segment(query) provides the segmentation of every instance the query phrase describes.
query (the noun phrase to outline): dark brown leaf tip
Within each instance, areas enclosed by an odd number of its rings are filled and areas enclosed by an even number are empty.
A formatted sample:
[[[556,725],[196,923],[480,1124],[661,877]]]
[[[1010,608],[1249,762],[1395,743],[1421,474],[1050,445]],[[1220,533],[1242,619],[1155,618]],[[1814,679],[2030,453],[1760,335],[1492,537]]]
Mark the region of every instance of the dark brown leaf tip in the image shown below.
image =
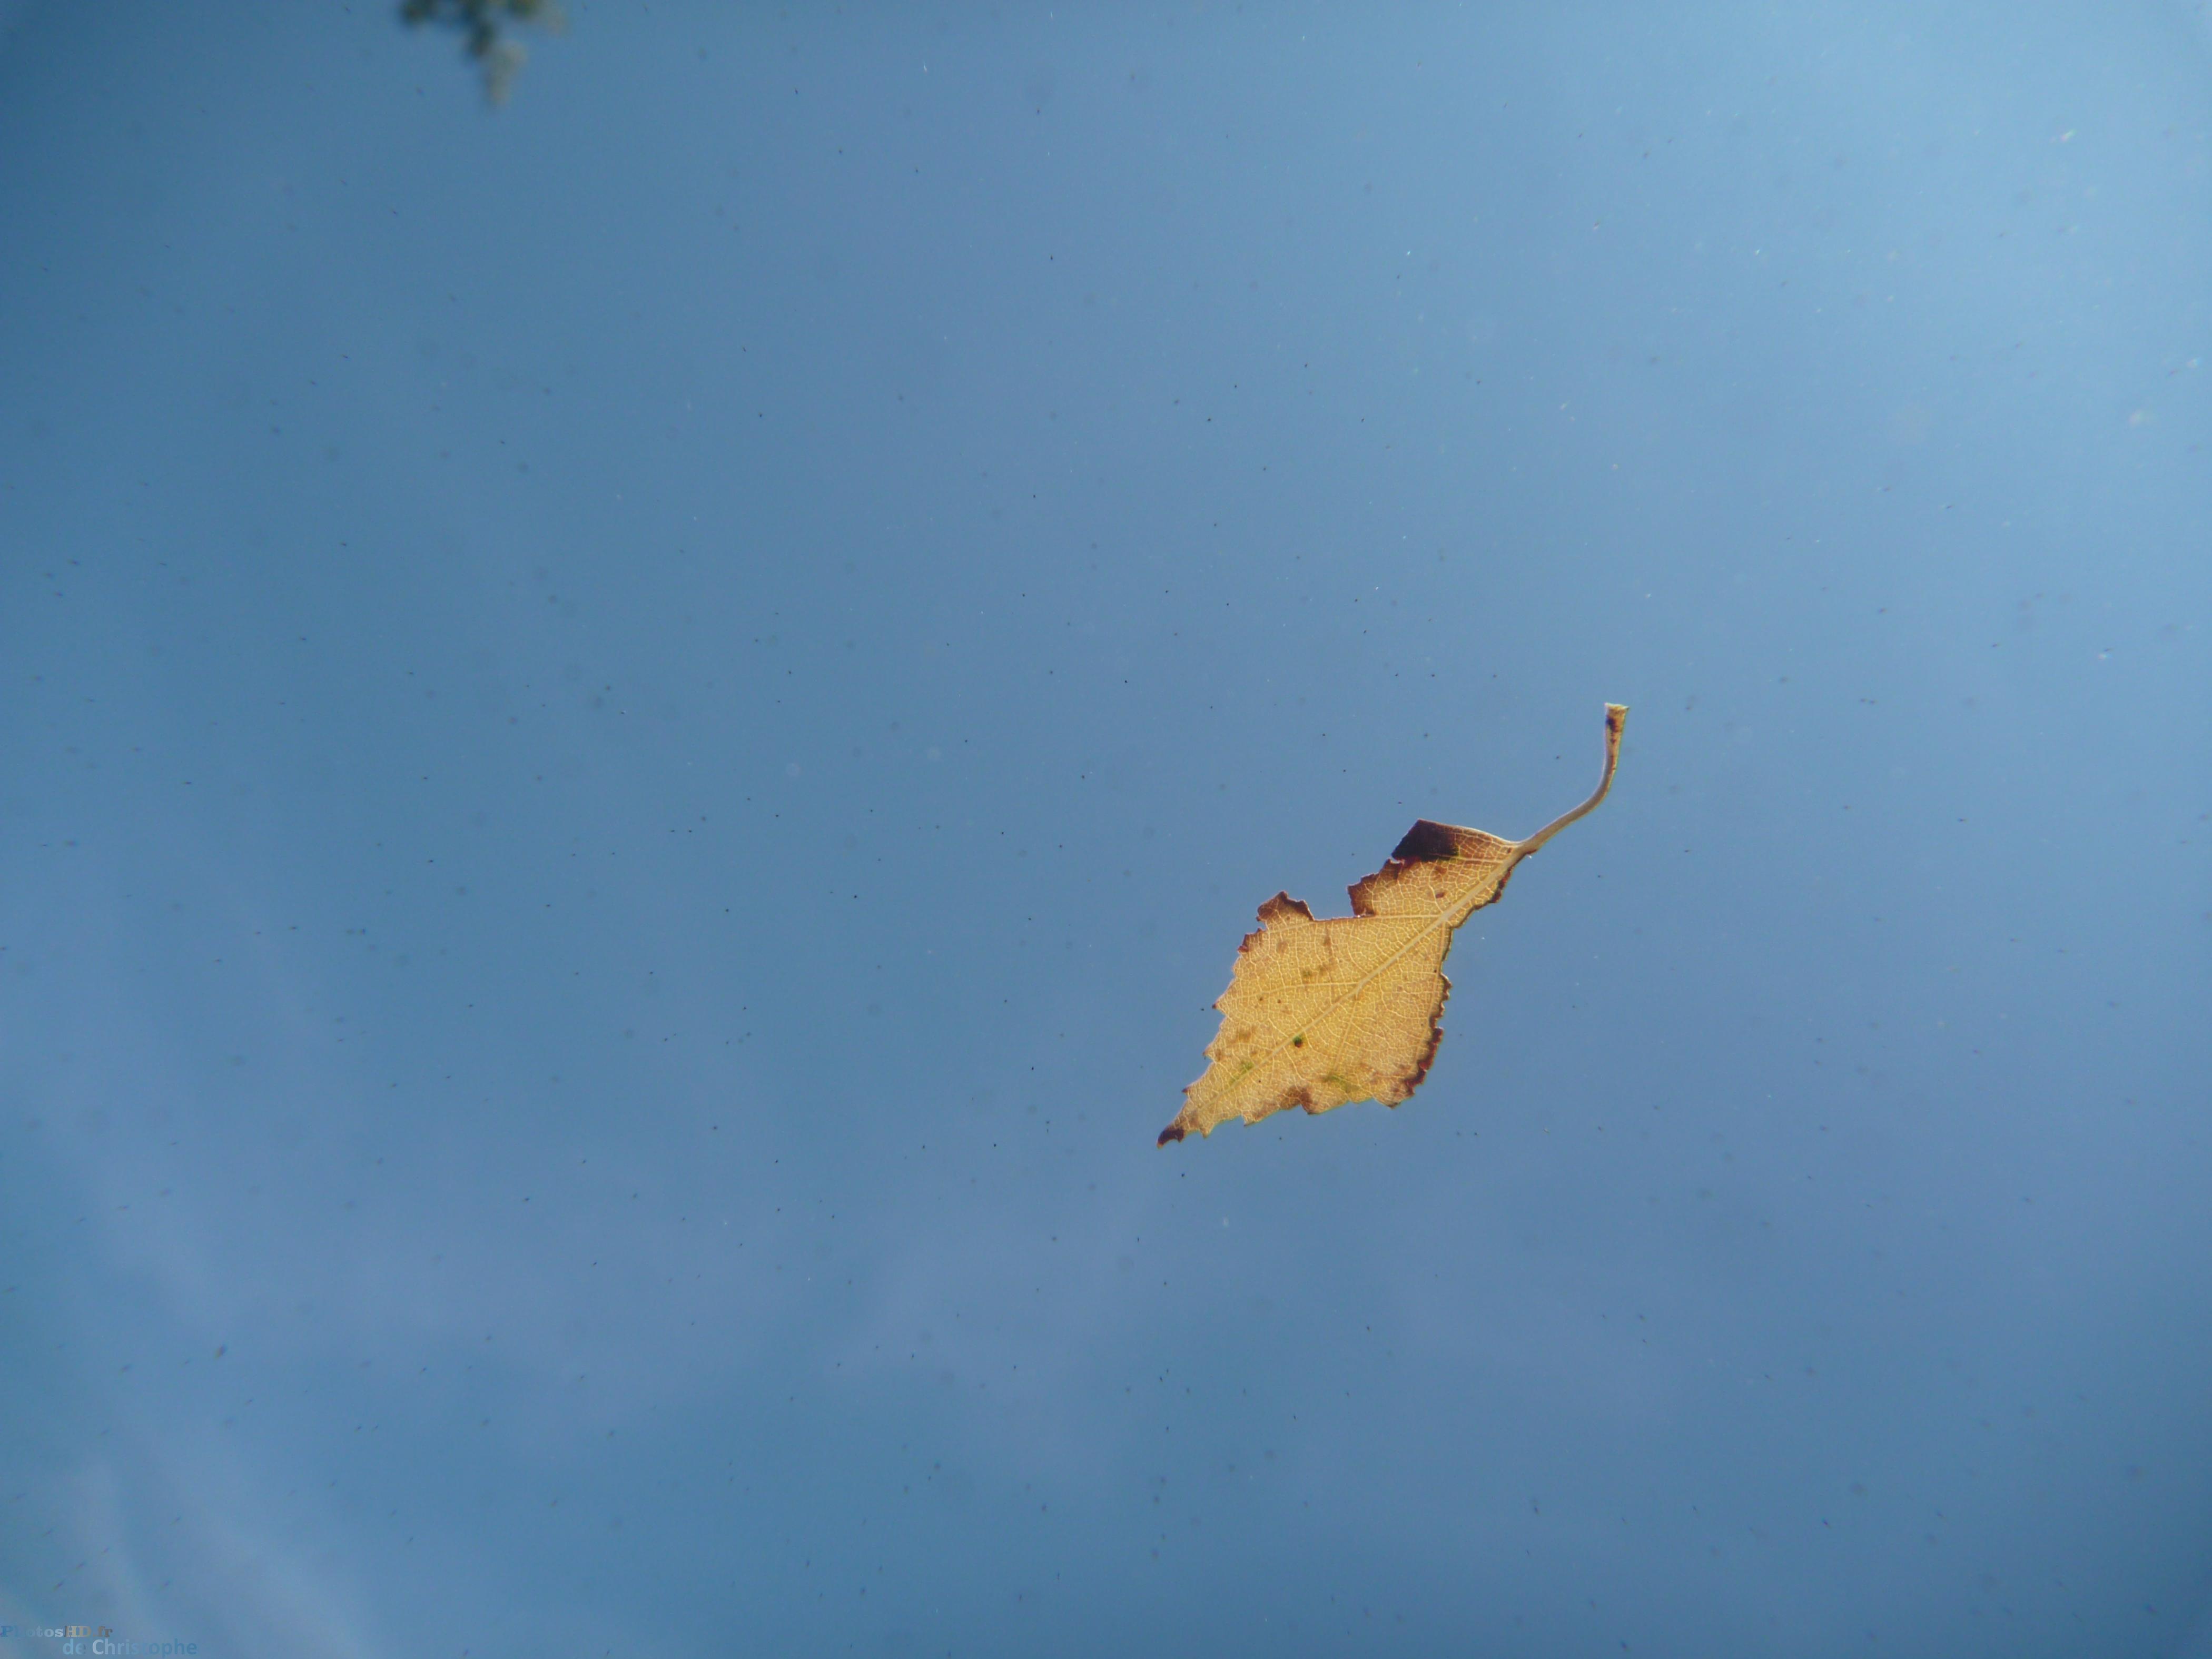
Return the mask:
[[[1461,850],[1461,837],[1465,832],[1452,826],[1421,819],[1406,834],[1391,854],[1394,860],[1407,862],[1441,861],[1458,857]]]
[[[1291,898],[1286,891],[1279,891],[1277,895],[1263,902],[1258,908],[1257,918],[1264,926],[1293,919],[1312,921],[1314,918],[1309,907],[1302,901]]]
[[[1156,1145],[1163,1146],[1172,1142],[1178,1142],[1184,1139],[1186,1132],[1182,1128],[1174,1125],[1170,1125],[1160,1132]]]

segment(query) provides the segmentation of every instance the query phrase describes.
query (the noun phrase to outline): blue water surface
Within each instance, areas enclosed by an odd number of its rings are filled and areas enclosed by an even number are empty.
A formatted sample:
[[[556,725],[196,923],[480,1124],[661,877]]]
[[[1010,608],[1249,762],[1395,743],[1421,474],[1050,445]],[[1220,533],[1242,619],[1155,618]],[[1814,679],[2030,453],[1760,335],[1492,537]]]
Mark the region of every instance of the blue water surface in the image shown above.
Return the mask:
[[[454,27],[409,28],[383,3],[10,4],[0,22],[0,1619],[30,1656],[72,1626],[209,1655],[2212,1656],[2212,15],[2192,0],[2030,6],[572,5],[494,108]],[[1633,707],[1616,787],[1461,933],[1441,1054],[1418,1097],[1154,1145],[1201,1064],[1237,941],[1279,888],[1329,914],[1419,817],[1525,836],[1595,781],[1604,702]]]

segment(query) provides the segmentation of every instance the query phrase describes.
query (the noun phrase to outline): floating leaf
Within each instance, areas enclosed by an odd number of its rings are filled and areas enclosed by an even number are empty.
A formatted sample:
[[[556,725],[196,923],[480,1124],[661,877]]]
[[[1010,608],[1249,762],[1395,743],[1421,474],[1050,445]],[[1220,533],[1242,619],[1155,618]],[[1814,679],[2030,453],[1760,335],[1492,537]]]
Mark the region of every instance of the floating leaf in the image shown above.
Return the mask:
[[[1438,1020],[1450,987],[1441,970],[1455,931],[1474,911],[1497,900],[1516,865],[1603,800],[1614,774],[1626,708],[1607,704],[1603,774],[1589,799],[1522,842],[1505,841],[1481,831],[1423,820],[1413,825],[1382,869],[1351,887],[1352,916],[1316,920],[1304,904],[1280,892],[1259,907],[1260,929],[1243,939],[1229,988],[1215,1005],[1224,1015],[1204,1075],[1186,1089],[1183,1109],[1158,1138],[1162,1146],[1238,1117],[1250,1123],[1295,1105],[1316,1115],[1345,1103],[1372,1099],[1393,1106],[1412,1096],[1430,1068],[1442,1036]]]

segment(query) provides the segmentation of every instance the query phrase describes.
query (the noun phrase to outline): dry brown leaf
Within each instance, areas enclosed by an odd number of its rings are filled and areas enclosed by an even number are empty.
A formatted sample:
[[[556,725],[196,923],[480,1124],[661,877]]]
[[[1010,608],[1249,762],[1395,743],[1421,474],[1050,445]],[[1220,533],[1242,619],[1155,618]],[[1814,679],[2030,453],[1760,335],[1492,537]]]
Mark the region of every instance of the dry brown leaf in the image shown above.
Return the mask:
[[[1231,1117],[1252,1123],[1294,1105],[1315,1115],[1344,1103],[1373,1099],[1392,1107],[1413,1095],[1430,1068],[1442,1036],[1438,1020],[1450,986],[1441,970],[1455,931],[1474,911],[1498,899],[1516,865],[1603,800],[1614,774],[1626,708],[1607,704],[1603,775],[1584,803],[1521,842],[1507,842],[1481,831],[1423,820],[1413,825],[1382,869],[1351,887],[1352,916],[1316,920],[1304,904],[1280,892],[1259,907],[1261,927],[1241,943],[1230,986],[1215,1005],[1224,1015],[1204,1075],[1186,1089],[1184,1108],[1158,1138],[1162,1146],[1195,1130],[1204,1136]]]

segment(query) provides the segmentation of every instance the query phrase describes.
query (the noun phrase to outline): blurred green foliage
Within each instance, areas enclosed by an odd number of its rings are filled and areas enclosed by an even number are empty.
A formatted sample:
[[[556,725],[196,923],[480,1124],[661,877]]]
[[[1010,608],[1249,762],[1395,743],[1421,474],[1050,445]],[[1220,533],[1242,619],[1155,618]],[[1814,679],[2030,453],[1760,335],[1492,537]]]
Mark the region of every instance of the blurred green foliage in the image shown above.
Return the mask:
[[[495,106],[505,103],[511,92],[514,80],[527,57],[526,47],[502,32],[509,23],[534,25],[558,33],[567,21],[557,0],[402,0],[400,16],[410,27],[430,24],[452,27],[462,33],[465,53],[479,65],[488,100]]]

